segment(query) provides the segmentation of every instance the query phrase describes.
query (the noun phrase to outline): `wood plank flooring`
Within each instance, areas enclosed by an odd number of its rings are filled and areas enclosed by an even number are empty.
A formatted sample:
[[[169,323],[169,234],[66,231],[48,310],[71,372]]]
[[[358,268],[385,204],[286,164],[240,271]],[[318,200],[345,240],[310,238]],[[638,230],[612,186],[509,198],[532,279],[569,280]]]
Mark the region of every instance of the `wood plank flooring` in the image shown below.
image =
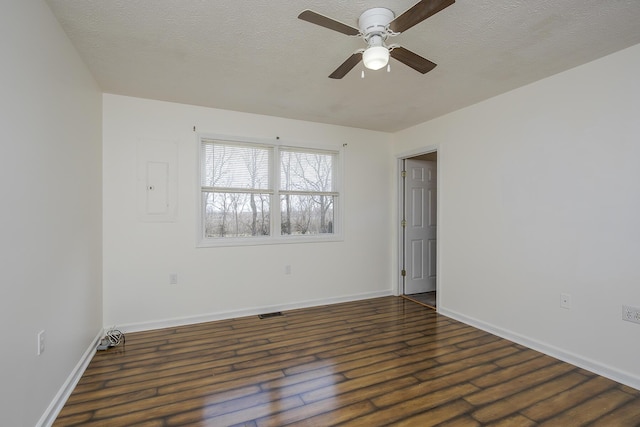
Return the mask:
[[[260,319],[256,316],[139,333],[126,334],[126,347],[97,353],[53,425],[57,426],[288,426],[499,426],[640,426],[640,392],[625,386],[443,316],[430,309],[400,297],[388,297],[285,312],[284,316]]]

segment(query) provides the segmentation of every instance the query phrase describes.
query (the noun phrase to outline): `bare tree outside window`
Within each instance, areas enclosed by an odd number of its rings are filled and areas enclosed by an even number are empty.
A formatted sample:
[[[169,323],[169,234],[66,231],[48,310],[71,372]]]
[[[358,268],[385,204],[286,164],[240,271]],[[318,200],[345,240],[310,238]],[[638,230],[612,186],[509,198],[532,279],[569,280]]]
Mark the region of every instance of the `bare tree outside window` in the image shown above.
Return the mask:
[[[277,236],[310,236],[334,233],[334,214],[337,192],[335,186],[335,172],[336,152],[225,141],[201,138],[201,151],[202,230],[204,238],[263,238],[271,236],[272,227]],[[280,219],[277,224],[273,224],[274,216],[270,206],[278,202]]]
[[[269,170],[271,155],[269,148],[235,145],[216,142],[202,143],[203,169],[203,189],[205,208],[204,229],[205,237],[250,237],[270,235],[270,193]]]
[[[333,214],[334,197],[333,192],[334,154],[288,150],[284,149],[280,151],[281,187],[281,217],[282,221],[281,234],[324,234],[333,232]]]

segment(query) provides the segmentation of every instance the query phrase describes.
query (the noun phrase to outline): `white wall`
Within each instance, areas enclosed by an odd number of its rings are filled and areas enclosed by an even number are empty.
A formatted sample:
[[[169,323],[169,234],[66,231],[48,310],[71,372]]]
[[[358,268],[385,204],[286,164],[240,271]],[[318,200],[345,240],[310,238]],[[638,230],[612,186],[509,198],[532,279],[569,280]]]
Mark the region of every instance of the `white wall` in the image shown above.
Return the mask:
[[[390,134],[263,116],[105,94],[103,103],[104,186],[104,321],[106,326],[117,325],[129,330],[256,313],[271,309],[390,294],[392,285],[389,260],[394,255],[388,230],[393,208],[392,151]],[[200,132],[273,139],[279,136],[282,143],[300,143],[339,148],[345,143],[345,240],[340,242],[216,248],[196,248],[196,198],[199,194],[197,181],[196,138],[193,126]],[[138,143],[152,141],[176,142],[178,149],[178,214],[175,222],[154,223],[139,221],[137,213],[136,171]],[[169,285],[169,274],[178,273],[178,285]],[[291,265],[292,275],[285,275],[285,265]]]
[[[3,3],[0,15],[0,50],[2,54],[0,110],[0,194],[2,198],[0,244],[2,283],[0,287],[0,335],[2,339],[2,354],[0,366],[0,426],[33,426],[38,422],[102,328],[101,271],[101,93],[45,3],[41,1],[12,0]],[[41,356],[36,356],[36,335],[43,328],[46,336],[45,351]]]
[[[640,45],[395,134],[397,153],[409,152],[425,146],[439,145],[439,278],[441,311],[531,344],[640,388],[640,325],[621,321],[621,305],[640,306],[640,79]],[[560,293],[572,295],[571,310],[560,308]]]

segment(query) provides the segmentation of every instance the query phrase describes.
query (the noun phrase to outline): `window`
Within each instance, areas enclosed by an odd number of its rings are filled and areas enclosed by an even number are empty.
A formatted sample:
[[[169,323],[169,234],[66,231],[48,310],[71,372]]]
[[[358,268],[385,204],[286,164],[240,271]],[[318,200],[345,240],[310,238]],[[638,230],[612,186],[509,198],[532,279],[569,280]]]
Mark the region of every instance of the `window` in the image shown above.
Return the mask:
[[[338,233],[339,206],[338,175],[338,151],[334,151],[236,141],[230,138],[200,137],[200,186],[201,196],[199,237],[201,246],[211,246],[237,244],[275,243],[326,240],[336,240]]]

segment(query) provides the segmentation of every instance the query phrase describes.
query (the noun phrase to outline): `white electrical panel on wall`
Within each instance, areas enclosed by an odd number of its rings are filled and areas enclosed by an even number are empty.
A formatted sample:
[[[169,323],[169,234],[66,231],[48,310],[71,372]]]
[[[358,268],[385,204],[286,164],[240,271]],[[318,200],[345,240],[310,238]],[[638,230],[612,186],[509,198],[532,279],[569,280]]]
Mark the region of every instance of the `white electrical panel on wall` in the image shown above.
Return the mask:
[[[169,185],[169,162],[164,162],[150,161],[146,163],[146,215],[163,215],[168,213],[169,207],[169,196],[168,191]]]
[[[178,181],[177,172],[178,156],[177,143],[169,141],[142,140],[138,144],[137,163],[138,216],[140,221],[151,222],[172,222],[176,220],[177,208],[177,197]]]

